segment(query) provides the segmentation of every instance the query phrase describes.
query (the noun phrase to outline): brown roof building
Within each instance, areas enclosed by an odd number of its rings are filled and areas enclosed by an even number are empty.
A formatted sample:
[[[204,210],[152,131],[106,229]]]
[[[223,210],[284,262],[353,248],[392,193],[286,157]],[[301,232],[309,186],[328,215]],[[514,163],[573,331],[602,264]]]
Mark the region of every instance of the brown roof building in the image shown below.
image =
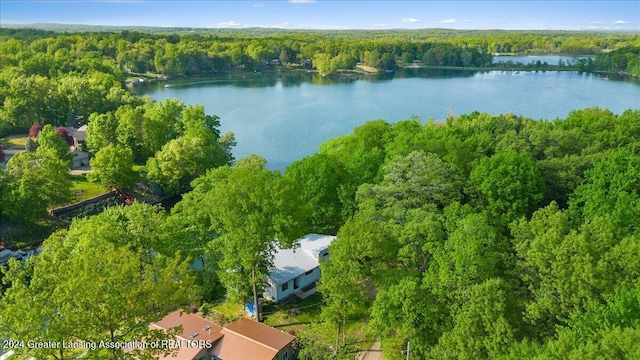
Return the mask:
[[[247,318],[241,318],[223,328],[194,314],[188,314],[175,311],[158,322],[151,324],[153,329],[169,329],[181,325],[183,326],[182,334],[177,336],[176,343],[178,350],[176,354],[159,359],[200,360],[289,360],[293,358],[291,344],[296,337]]]

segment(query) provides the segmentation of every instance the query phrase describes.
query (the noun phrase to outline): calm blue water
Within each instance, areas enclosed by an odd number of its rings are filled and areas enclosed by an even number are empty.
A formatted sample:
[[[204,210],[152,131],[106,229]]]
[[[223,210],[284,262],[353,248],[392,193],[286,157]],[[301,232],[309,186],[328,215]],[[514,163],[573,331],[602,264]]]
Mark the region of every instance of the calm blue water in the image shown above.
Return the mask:
[[[353,129],[369,120],[378,119],[394,122],[418,115],[425,121],[430,118],[441,120],[446,118],[448,109],[457,114],[479,111],[494,114],[511,112],[537,119],[565,118],[571,110],[594,106],[606,108],[618,113],[630,108],[640,109],[640,82],[609,79],[596,75],[571,72],[505,72],[499,71],[475,72],[416,69],[374,76],[324,78],[312,73],[227,75],[217,78],[172,80],[168,89],[161,83],[137,88],[133,91],[141,95],[147,94],[157,100],[176,98],[188,104],[203,104],[207,113],[221,116],[221,132],[234,131],[238,144],[234,151],[236,159],[254,153],[267,158],[272,169],[282,169],[291,162],[316,152],[319,144],[334,137],[351,133]]]

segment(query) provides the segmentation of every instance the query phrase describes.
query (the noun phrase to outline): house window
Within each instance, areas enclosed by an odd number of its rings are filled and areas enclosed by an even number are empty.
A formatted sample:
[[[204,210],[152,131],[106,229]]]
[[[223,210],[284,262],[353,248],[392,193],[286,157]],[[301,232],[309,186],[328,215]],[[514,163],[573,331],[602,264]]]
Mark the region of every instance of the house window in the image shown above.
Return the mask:
[[[306,275],[309,275],[313,273],[314,269],[312,269],[308,271],[304,274]]]
[[[285,360],[289,360],[288,350],[284,350],[286,351],[283,353],[282,359]]]
[[[281,288],[283,292],[284,291],[288,290],[288,285],[289,285],[287,281],[286,283],[282,284]]]

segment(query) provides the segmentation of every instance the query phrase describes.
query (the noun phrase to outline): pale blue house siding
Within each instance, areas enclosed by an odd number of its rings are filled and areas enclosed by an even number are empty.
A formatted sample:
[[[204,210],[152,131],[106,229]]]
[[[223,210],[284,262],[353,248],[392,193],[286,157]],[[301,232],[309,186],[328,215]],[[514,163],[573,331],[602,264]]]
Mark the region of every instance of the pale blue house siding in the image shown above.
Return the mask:
[[[290,280],[286,282],[286,290],[283,290],[283,284],[279,285],[275,289],[277,293],[273,300],[277,302],[287,298],[288,297],[294,295],[294,290],[304,288],[312,284],[320,279],[320,268],[316,267],[307,273],[302,274],[294,279]],[[273,286],[271,290],[274,290]]]
[[[307,274],[303,274],[298,277],[298,284],[299,288],[303,288],[307,286],[320,279],[320,269],[321,268],[317,267],[313,269],[312,268],[311,273]]]
[[[277,296],[276,301],[279,301],[294,294],[293,281],[294,280],[290,280],[285,283],[286,285],[287,283],[286,290],[283,290],[284,283],[277,286],[277,290],[278,292]]]
[[[263,294],[266,298],[276,302],[280,301],[294,295],[294,290],[304,288],[319,280],[321,272],[319,267],[317,267],[303,274],[282,284],[276,285],[269,281],[269,285],[265,290]],[[283,284],[287,284],[286,289],[283,291]]]
[[[277,302],[294,295],[296,291],[310,287],[321,278],[319,262],[328,260],[329,254],[328,247],[336,236],[315,234],[309,234],[298,240],[299,246],[291,249],[278,249],[274,257],[273,267],[270,271],[267,281],[268,285],[263,292],[264,297],[272,301]]]

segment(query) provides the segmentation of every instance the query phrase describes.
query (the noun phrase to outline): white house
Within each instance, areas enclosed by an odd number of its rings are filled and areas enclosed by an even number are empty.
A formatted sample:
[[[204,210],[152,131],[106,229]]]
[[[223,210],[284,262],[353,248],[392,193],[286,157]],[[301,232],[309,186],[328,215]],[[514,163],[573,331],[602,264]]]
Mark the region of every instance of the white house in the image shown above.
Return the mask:
[[[268,285],[263,294],[266,299],[277,302],[296,294],[302,294],[303,289],[315,289],[315,282],[320,279],[320,274],[319,261],[327,260],[329,255],[328,248],[331,243],[336,237],[331,235],[309,234],[297,240],[299,246],[294,249],[278,249],[274,257],[273,266],[269,273],[267,281]]]
[[[89,165],[89,153],[85,151],[80,151],[76,149],[72,151],[73,161],[73,169]]]

